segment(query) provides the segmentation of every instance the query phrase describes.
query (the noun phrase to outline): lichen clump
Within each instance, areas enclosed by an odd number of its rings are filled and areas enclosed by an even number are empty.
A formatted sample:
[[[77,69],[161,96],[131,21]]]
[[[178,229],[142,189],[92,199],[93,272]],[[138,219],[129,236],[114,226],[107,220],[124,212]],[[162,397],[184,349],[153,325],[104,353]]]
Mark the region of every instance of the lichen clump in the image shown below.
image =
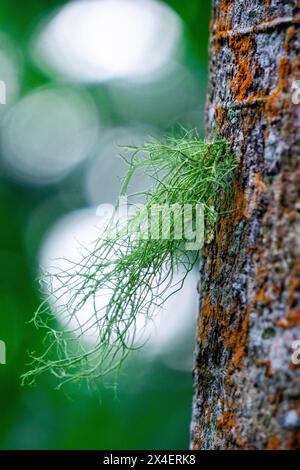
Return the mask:
[[[218,138],[212,143],[206,143],[190,132],[179,138],[169,137],[163,142],[152,141],[141,148],[132,149],[132,156],[128,162],[129,168],[121,189],[122,197],[126,194],[130,182],[137,172],[144,171],[150,176],[152,182],[144,193],[145,203],[143,207],[135,206],[136,195],[130,198],[130,207],[135,208],[127,220],[126,229],[113,216],[94,247],[86,251],[80,262],[75,264],[70,259],[70,269],[43,274],[42,278],[47,284],[48,295],[35,313],[33,320],[36,326],[46,328],[46,348],[39,357],[34,356],[31,368],[23,377],[24,382],[33,382],[38,374],[49,371],[59,379],[59,384],[75,379],[100,377],[119,367],[131,350],[139,346],[136,334],[136,315],[143,315],[147,322],[152,316],[155,309],[163,304],[167,297],[181,288],[186,276],[194,267],[200,250],[189,251],[186,247],[189,238],[175,236],[175,216],[171,216],[168,237],[161,236],[162,220],[158,224],[159,237],[153,239],[145,234],[149,229],[149,214],[154,207],[170,207],[199,206],[203,207],[206,240],[211,239],[214,228],[220,216],[220,207],[228,207],[223,203],[230,199],[232,181],[236,164],[228,143]],[[78,319],[82,307],[89,310],[89,318],[83,322]],[[64,321],[59,324],[52,305],[59,301],[59,312]],[[88,343],[80,340],[93,329],[93,341]],[[182,266],[184,272],[180,281],[174,282],[174,275]],[[192,228],[197,224],[195,211],[191,211]],[[118,227],[112,237],[111,229]]]

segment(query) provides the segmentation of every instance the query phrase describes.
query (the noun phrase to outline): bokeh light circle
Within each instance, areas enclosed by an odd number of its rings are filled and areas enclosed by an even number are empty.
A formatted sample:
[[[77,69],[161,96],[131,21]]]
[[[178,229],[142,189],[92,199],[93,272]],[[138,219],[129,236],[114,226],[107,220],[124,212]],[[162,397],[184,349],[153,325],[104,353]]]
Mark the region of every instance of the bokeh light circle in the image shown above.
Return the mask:
[[[2,132],[2,148],[4,161],[10,172],[18,178],[28,183],[39,184],[51,183],[63,177],[78,164],[91,155],[94,150],[98,137],[99,128],[98,117],[93,103],[86,94],[69,88],[46,87],[38,89],[21,99],[9,112],[3,121]]]
[[[118,78],[127,79],[135,79],[142,78],[150,81],[156,74],[167,66],[171,58],[177,55],[181,42],[182,26],[180,18],[169,6],[155,0],[82,0],[67,4],[53,16],[47,24],[42,26],[32,42],[32,51],[33,59],[44,69],[76,81],[104,81]]]

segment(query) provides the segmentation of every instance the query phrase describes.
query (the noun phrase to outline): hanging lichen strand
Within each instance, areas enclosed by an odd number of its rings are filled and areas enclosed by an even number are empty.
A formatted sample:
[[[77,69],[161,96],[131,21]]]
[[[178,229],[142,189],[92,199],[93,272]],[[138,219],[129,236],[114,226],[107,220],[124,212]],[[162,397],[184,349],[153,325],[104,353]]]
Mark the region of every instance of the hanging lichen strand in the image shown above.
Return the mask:
[[[80,262],[69,261],[70,269],[43,274],[42,279],[47,286],[48,295],[37,311],[33,320],[36,326],[46,330],[46,348],[41,356],[32,355],[33,359],[30,371],[24,374],[22,382],[31,383],[41,373],[49,371],[59,379],[59,384],[82,378],[95,378],[104,375],[120,366],[130,350],[139,346],[136,333],[136,315],[143,315],[146,321],[150,319],[155,309],[163,303],[169,295],[181,288],[186,276],[193,269],[202,243],[196,237],[197,249],[188,249],[191,237],[184,232],[184,224],[190,222],[184,215],[182,219],[183,231],[182,237],[176,233],[176,215],[173,210],[167,236],[162,236],[163,216],[156,220],[156,230],[161,236],[150,237],[152,208],[177,208],[178,214],[187,206],[193,208],[191,213],[192,229],[196,231],[198,222],[196,207],[202,207],[205,225],[205,241],[212,238],[214,228],[222,212],[228,210],[236,163],[226,142],[218,139],[213,143],[205,143],[194,133],[189,132],[178,138],[169,137],[163,142],[151,142],[139,149],[132,149],[133,155],[129,162],[129,169],[121,190],[122,197],[126,194],[129,183],[137,171],[143,170],[151,179],[153,187],[143,194],[146,202],[143,207],[134,205],[136,195],[132,195],[130,204],[131,214],[126,221],[118,219],[116,211],[91,251],[86,248]],[[79,320],[80,311],[84,308],[89,310],[88,318],[83,322]],[[179,267],[185,271],[178,283],[173,277]],[[81,340],[92,330],[94,339],[88,342]],[[53,308],[54,304],[59,305],[59,323]]]

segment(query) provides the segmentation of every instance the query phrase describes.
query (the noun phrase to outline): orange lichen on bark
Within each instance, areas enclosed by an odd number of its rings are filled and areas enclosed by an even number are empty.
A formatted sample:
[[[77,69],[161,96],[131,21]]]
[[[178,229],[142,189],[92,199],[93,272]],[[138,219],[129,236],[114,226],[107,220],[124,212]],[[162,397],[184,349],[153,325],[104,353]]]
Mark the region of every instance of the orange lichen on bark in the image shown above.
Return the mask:
[[[218,418],[217,423],[218,428],[223,428],[224,430],[224,427],[231,429],[235,426],[235,424],[229,412],[227,411],[225,411],[222,416],[223,417]]]
[[[298,429],[296,429],[291,431],[288,439],[287,448],[291,450],[299,449],[300,447],[300,430]]]
[[[300,325],[300,310],[295,309],[289,311],[286,318],[290,327],[294,327]]]
[[[263,285],[259,290],[255,297],[255,301],[257,302],[261,302],[265,305],[270,305],[272,301],[272,300],[267,294],[267,285]]]
[[[240,222],[245,216],[247,203],[246,194],[242,187],[241,179],[237,178],[233,184],[233,197],[232,204],[233,210],[228,219],[224,218],[224,223],[228,223],[228,233],[232,232],[232,228]],[[231,226],[231,231],[230,229]]]
[[[231,364],[234,370],[239,367],[243,358],[246,353],[248,336],[249,318],[251,310],[251,306],[249,305],[244,313],[244,315],[240,312],[240,320],[232,328],[230,325],[232,319],[232,315],[236,314],[236,308],[234,305],[231,310],[227,310],[217,305],[211,305],[207,296],[204,301],[204,303],[201,314],[201,320],[198,329],[197,336],[200,337],[200,342],[203,348],[205,346],[206,342],[212,322],[212,320],[216,320],[220,326],[219,330],[220,338],[232,354]],[[230,375],[229,370],[228,373]]]
[[[296,298],[300,295],[300,278],[296,276],[300,273],[294,271],[292,274],[292,279],[290,283],[289,291],[288,296],[288,305],[289,309],[285,317],[282,318],[277,321],[276,324],[278,326],[285,329],[288,328],[292,328],[300,325],[300,309],[293,306],[296,302]],[[298,270],[298,264],[296,261],[294,270]]]
[[[219,11],[220,11],[220,14],[217,20],[217,30],[219,33],[224,32],[230,29],[231,25],[231,8],[234,2],[233,0],[221,0],[221,3]]]
[[[230,83],[233,95],[237,102],[240,102],[246,99],[249,91],[253,84],[253,78],[251,68],[251,62],[253,55],[255,42],[251,34],[247,35],[238,34],[229,38],[229,45],[234,55],[234,59],[236,64],[237,70],[233,78]]]
[[[266,186],[264,182],[262,181],[262,177],[261,173],[256,172],[258,173],[255,174],[255,185],[257,192],[265,192],[266,190]]]
[[[249,318],[251,310],[251,305],[249,305],[244,313],[239,312],[240,318],[233,327],[229,327],[232,321],[232,316],[237,313],[237,308],[235,305],[229,310],[225,309],[219,305],[212,305],[207,295],[204,300],[197,332],[197,337],[203,349],[205,347],[213,319],[219,324],[219,331],[220,339],[229,350],[232,355],[231,363],[234,369],[239,367],[242,359],[246,353],[248,336]]]
[[[239,325],[236,329],[236,326],[233,331],[229,331],[228,335],[227,344],[229,348],[233,353],[232,363],[235,368],[239,368],[242,358],[245,356],[247,348],[248,333],[249,325],[249,318],[251,311],[251,305],[248,305],[243,317],[240,320]]]
[[[204,346],[206,338],[211,322],[214,317],[214,309],[211,307],[208,296],[206,296],[203,303],[201,314],[201,320],[199,323],[196,335],[197,338],[200,338],[202,346]]]
[[[289,78],[291,74],[292,68],[291,63],[289,57],[284,56],[279,59],[278,72],[278,83],[276,88],[270,96],[266,99],[265,108],[265,112],[267,120],[270,121],[277,120],[281,116],[282,112],[287,111],[289,106],[289,98],[284,98],[283,96],[284,92],[288,93],[289,89]]]
[[[215,44],[216,52],[218,52],[219,51],[221,42],[223,37],[226,36],[228,30],[230,30],[231,24],[231,7],[234,2],[234,0],[222,0],[221,3],[219,16],[216,21]]]
[[[293,309],[295,303],[298,296],[300,297],[300,265],[299,267],[300,262],[296,261],[295,261],[292,273],[291,274],[292,279],[290,283],[288,296],[288,300],[290,309]]]
[[[283,328],[288,328],[288,322],[286,318],[282,318],[276,321],[276,326]]]
[[[287,217],[289,221],[289,222],[293,222],[297,220],[298,216],[298,214],[296,210],[286,210]]]
[[[225,119],[227,115],[227,112],[225,108],[221,106],[216,106],[215,112],[216,122],[217,124],[219,129],[221,129],[223,125]]]
[[[230,308],[226,309],[219,303],[212,303],[208,294],[203,299],[199,323],[197,331],[197,337],[202,349],[206,346],[210,331],[213,321],[217,322],[220,339],[229,350],[231,354],[231,366],[233,370],[240,366],[242,359],[246,352],[247,346],[249,316],[251,307],[249,306],[244,312],[240,311],[237,304],[233,304]],[[229,216],[222,216],[217,229],[215,250],[221,249],[224,256],[227,256],[230,247],[235,233],[234,229],[245,217],[247,201],[242,186],[241,181],[237,178],[233,185],[233,199],[232,203],[233,209]],[[221,273],[224,266],[224,257],[219,256],[216,251],[211,267],[211,275],[214,279]],[[236,317],[236,322],[232,319]]]
[[[261,198],[262,193],[266,193],[266,186],[264,182],[263,181],[263,177],[261,173],[260,172],[256,172],[254,176],[254,182],[252,186],[253,187],[248,189],[246,197],[247,201],[247,205],[245,209],[245,216],[248,220],[252,217],[253,213],[259,206],[259,205]]]
[[[266,294],[267,286],[262,286],[259,290],[257,294],[255,300],[256,298],[256,301],[260,302],[264,302],[265,304],[266,300]]]
[[[257,360],[256,359],[255,364],[257,367],[265,367],[265,376],[268,377],[272,377],[274,374],[274,370],[273,372],[271,361],[269,360]],[[276,397],[274,397],[270,400],[272,401],[276,401]]]
[[[211,415],[212,411],[211,408],[208,408],[206,416],[206,425],[208,426],[210,423]]]
[[[292,328],[300,325],[300,310],[295,310],[297,309],[289,311],[287,315],[287,316],[278,320],[276,323],[276,325],[282,328]]]
[[[268,442],[267,449],[270,450],[280,450],[281,446],[281,442],[280,437],[278,434],[274,434],[269,440]]]
[[[217,428],[217,432],[216,434],[217,438],[221,438],[225,435],[227,440],[230,435],[231,444],[227,447],[229,449],[243,448],[242,449],[250,448],[247,440],[244,436],[242,437],[237,433],[238,425],[238,420],[235,414],[234,408],[234,404],[232,401],[228,401],[222,400],[221,405],[221,410],[222,414],[217,420],[216,424]]]
[[[247,447],[247,440],[245,439],[241,439],[241,438],[237,436],[235,439],[235,441],[238,446],[239,447],[243,449],[246,449]]]
[[[217,254],[218,249],[222,250],[222,253],[227,254],[229,247],[234,236],[234,229],[245,217],[247,201],[246,200],[246,195],[242,188],[242,184],[240,178],[236,178],[234,181],[232,186],[233,192],[231,205],[232,209],[230,210],[229,215],[222,215],[218,223],[216,230],[216,244],[214,248],[216,251],[216,255],[213,259],[211,271],[214,277],[218,276],[223,268],[223,259]],[[220,212],[228,213],[228,209],[225,205],[220,207]]]
[[[217,421],[217,427],[224,432],[230,432],[236,425],[234,418],[234,416],[233,407],[231,403],[227,403],[227,407],[224,410],[225,406],[223,402],[222,406],[223,410],[222,415]]]
[[[294,36],[295,36],[296,29],[297,28],[293,25],[287,29],[284,45],[284,47],[285,51],[289,52],[290,43]]]
[[[208,294],[204,300],[201,312],[200,320],[196,335],[199,339],[203,349],[206,344],[207,338],[209,334],[210,328],[213,320],[221,321],[224,316],[224,310],[221,306],[217,305],[212,305],[209,299]]]
[[[201,447],[200,429],[198,422],[195,422],[194,432],[194,436],[192,446],[192,450],[199,450]]]
[[[294,371],[298,369],[299,365],[300,364],[296,364],[292,362],[291,362],[289,366],[289,370]]]

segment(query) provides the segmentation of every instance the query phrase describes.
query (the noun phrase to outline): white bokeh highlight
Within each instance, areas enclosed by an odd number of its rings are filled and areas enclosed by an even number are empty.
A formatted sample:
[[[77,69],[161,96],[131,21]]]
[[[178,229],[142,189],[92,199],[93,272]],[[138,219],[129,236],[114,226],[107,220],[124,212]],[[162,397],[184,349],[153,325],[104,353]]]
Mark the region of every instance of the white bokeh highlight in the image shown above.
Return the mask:
[[[45,184],[54,182],[67,175],[73,168],[92,154],[95,148],[98,139],[99,127],[98,116],[93,103],[85,93],[80,93],[69,88],[45,87],[34,91],[20,100],[9,112],[3,121],[2,130],[2,147],[4,163],[10,172],[19,179],[27,183],[36,184]]]
[[[67,4],[51,18],[47,24],[43,24],[32,42],[32,54],[34,61],[46,71],[57,74],[68,79],[84,82],[98,82],[114,79],[141,79],[152,80],[176,55],[180,47],[182,31],[181,20],[171,8],[157,0],[81,0]]]

